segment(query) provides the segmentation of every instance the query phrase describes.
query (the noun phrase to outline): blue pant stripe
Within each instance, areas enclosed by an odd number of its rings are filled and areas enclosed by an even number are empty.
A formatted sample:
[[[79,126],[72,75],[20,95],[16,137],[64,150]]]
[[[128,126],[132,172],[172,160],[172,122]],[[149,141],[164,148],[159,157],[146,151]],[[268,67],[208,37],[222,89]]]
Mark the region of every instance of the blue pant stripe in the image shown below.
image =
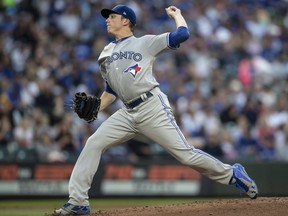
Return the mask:
[[[196,153],[205,155],[205,156],[209,157],[214,160],[222,164],[223,164],[224,167],[231,168],[232,166],[228,164],[225,164],[216,158],[209,154],[199,149],[193,148],[193,150],[192,151]]]
[[[232,167],[231,165],[222,163],[221,161],[207,153],[199,149],[194,148],[194,147],[189,144],[188,144],[186,139],[179,128],[179,127],[175,121],[173,117],[168,111],[167,109],[169,108],[165,103],[163,97],[160,95],[158,95],[158,96],[165,111],[171,123],[176,130],[183,142],[187,148],[191,148],[192,146],[192,151],[197,154],[201,154],[206,156],[210,158],[219,163],[223,164],[224,167],[230,168]]]
[[[175,128],[181,139],[187,148],[191,148],[191,145],[188,144],[187,141],[181,131],[179,127],[175,121],[175,120],[172,114],[168,112],[169,107],[165,104],[163,97],[160,95],[158,95],[159,98],[163,107],[165,112],[166,112],[167,116],[169,119],[174,128]]]

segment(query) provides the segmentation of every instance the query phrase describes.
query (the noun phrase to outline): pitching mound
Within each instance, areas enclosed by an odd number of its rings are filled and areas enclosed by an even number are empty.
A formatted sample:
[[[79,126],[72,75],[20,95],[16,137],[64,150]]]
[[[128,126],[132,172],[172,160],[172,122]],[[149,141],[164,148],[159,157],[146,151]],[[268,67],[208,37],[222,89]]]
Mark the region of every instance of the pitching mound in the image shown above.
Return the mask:
[[[283,216],[288,215],[288,197],[284,197],[278,198],[275,197],[271,198],[267,198],[261,197],[254,200],[248,198],[236,199],[220,199],[216,201],[200,202],[195,202],[182,204],[153,206],[137,207],[130,208],[116,209],[104,211],[99,211],[90,215],[93,216],[195,216],[261,216]]]

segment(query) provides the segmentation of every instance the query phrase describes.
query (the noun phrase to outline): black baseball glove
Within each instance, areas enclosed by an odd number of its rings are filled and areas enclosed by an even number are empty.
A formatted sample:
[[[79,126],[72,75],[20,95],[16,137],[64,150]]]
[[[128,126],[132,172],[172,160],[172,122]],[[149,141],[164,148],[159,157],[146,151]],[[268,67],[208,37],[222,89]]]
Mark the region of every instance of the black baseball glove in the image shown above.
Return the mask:
[[[72,109],[76,112],[79,117],[79,118],[83,119],[89,123],[90,123],[97,119],[97,117],[99,110],[101,102],[101,99],[95,96],[89,96],[84,92],[77,92],[74,96]]]

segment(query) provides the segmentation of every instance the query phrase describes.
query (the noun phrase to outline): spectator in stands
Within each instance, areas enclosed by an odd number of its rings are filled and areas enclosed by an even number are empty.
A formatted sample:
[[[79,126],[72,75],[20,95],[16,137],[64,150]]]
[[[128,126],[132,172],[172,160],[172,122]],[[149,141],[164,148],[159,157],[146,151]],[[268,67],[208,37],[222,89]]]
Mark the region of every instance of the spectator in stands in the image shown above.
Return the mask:
[[[251,129],[248,125],[247,127],[243,128],[242,134],[240,136],[238,141],[236,145],[240,155],[241,156],[249,158],[257,157],[257,156],[259,149],[259,143],[258,143],[256,138],[253,137]]]
[[[71,122],[69,122],[67,117],[64,116],[61,122],[58,124],[57,129],[57,133],[55,137],[55,140],[61,151],[71,154],[75,153],[77,149],[74,143],[73,136],[71,130]]]
[[[20,120],[16,126],[13,130],[13,134],[15,139],[16,144],[21,148],[26,149],[30,149],[34,148],[34,144],[33,140],[34,134],[33,126],[29,116],[24,116],[24,117],[20,119]]]
[[[220,136],[221,136],[219,132],[221,132],[218,130],[214,130],[216,131],[209,131],[206,135],[206,141],[202,150],[207,153],[218,158],[220,158],[224,157],[224,153],[221,144]]]
[[[24,11],[19,14],[18,19],[19,19],[15,28],[12,33],[12,36],[15,42],[18,42],[23,45],[27,45],[26,48],[28,48],[31,53],[31,56],[34,56],[38,41],[38,35],[35,23],[33,22],[33,18],[31,14],[27,11],[28,12],[25,12]],[[24,72],[20,70],[16,72]]]
[[[54,86],[54,80],[50,79],[41,79],[39,82],[39,89],[40,91],[38,95],[36,96],[35,101],[35,106],[39,108],[45,113],[47,113],[49,117],[51,117],[53,110],[53,104],[54,96],[52,90]]]
[[[282,124],[275,133],[275,150],[276,158],[274,159],[288,161],[288,124]]]
[[[241,110],[241,115],[245,116],[248,121],[249,125],[251,126],[255,126],[257,122],[258,118],[259,110],[258,104],[259,106],[259,101],[257,100],[253,100],[252,98],[248,98],[244,106]]]
[[[275,142],[275,138],[274,133],[270,133],[272,134],[267,134],[264,138],[260,144],[260,147],[258,153],[261,159],[267,160],[271,160],[276,159]]]
[[[7,147],[13,140],[13,132],[11,124],[8,116],[6,115],[4,115],[0,117],[0,147]]]
[[[234,142],[230,131],[225,129],[224,128],[221,132],[221,139],[220,137],[221,143],[221,147],[223,154],[223,156],[224,158],[232,160],[238,158],[238,156],[239,156]]]
[[[43,133],[39,135],[39,139],[37,140],[35,140],[35,146],[40,163],[41,162],[47,163],[48,162],[65,162],[66,160],[66,156],[60,150],[59,146],[55,143],[54,143],[52,138],[50,134],[47,132],[43,132]]]

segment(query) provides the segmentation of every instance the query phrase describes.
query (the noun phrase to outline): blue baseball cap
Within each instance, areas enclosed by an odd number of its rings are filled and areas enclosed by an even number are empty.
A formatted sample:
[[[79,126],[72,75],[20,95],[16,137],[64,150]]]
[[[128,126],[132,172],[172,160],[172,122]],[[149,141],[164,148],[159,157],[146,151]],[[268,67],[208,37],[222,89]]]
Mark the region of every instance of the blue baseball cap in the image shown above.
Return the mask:
[[[113,13],[119,14],[126,18],[130,20],[130,22],[134,25],[136,25],[136,16],[133,10],[129,7],[125,5],[118,5],[111,9],[103,9],[101,10],[101,14],[106,20],[112,12]]]

